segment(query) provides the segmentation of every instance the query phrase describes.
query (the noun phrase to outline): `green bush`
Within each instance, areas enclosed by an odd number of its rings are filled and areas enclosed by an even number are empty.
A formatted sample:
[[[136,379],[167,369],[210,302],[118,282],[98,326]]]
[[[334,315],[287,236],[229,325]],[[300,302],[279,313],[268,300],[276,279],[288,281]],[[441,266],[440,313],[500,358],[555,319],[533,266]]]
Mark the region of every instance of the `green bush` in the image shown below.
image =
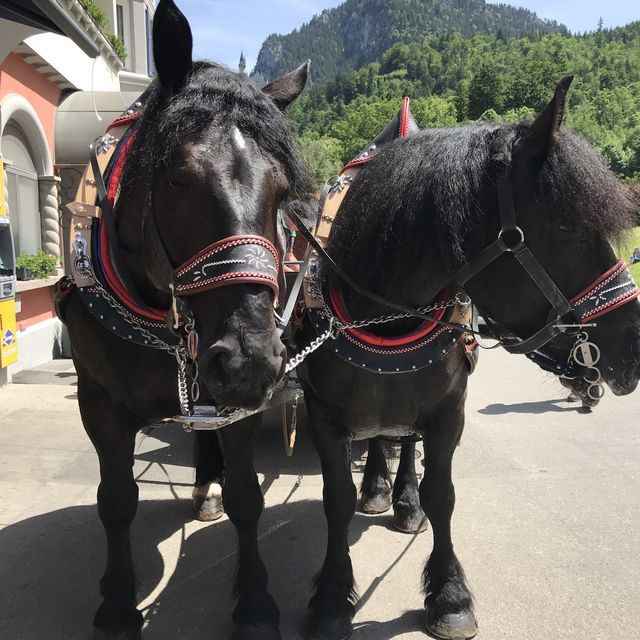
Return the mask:
[[[108,20],[107,15],[102,8],[97,5],[93,0],[79,0],[81,5],[97,26],[103,33],[120,59],[124,62],[129,55],[120,36],[106,33],[108,26]]]
[[[107,26],[108,22],[107,16],[103,9],[96,4],[93,0],[79,0],[80,4],[98,27],[103,32]]]
[[[22,253],[16,260],[16,267],[26,269],[31,271],[36,279],[41,279],[45,278],[57,268],[59,259],[55,256],[47,254],[43,250],[39,250],[34,254],[28,254]]]
[[[122,61],[124,62],[128,56],[128,53],[121,37],[116,35],[106,35],[107,39],[110,43],[115,52]]]

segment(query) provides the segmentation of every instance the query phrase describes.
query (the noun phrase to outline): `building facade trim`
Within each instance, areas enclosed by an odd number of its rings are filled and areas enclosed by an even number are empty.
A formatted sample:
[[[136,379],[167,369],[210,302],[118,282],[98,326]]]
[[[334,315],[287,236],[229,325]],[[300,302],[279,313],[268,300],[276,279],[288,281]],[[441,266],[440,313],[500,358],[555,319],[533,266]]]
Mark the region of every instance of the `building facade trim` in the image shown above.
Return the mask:
[[[34,108],[26,98],[18,94],[12,93],[5,96],[0,102],[0,139],[7,124],[12,121],[16,122],[22,129],[31,146],[38,175],[50,175],[54,173],[51,153],[44,128]]]

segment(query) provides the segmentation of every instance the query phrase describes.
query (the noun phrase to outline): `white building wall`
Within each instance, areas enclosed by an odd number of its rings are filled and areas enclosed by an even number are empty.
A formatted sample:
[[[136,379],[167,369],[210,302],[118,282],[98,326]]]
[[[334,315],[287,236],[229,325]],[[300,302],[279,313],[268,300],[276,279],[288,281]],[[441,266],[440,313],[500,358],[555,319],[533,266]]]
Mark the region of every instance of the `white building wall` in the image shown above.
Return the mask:
[[[95,3],[106,13],[109,25],[108,28],[110,33],[116,33],[116,16],[115,12],[116,0],[94,0]]]
[[[43,33],[26,38],[25,43],[64,78],[78,89],[88,91],[116,91],[120,88],[117,74],[108,64],[103,57],[93,59],[88,56],[69,38],[51,33]]]
[[[37,29],[6,20],[0,18],[0,65],[4,59],[15,49],[17,45],[25,39],[34,34],[39,33]]]

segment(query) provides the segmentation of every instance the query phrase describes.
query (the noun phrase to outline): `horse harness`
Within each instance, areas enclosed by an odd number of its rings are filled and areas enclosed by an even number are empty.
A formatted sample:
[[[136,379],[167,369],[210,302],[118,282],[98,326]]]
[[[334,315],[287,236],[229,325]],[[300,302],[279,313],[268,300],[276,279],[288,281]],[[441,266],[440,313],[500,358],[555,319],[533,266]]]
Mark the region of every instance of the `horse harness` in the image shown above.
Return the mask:
[[[124,340],[142,346],[159,349],[175,355],[178,365],[178,390],[182,415],[190,415],[199,398],[197,359],[198,336],[193,316],[185,298],[205,291],[236,284],[256,284],[269,287],[274,293],[274,301],[278,300],[279,289],[280,257],[277,248],[266,238],[253,235],[238,235],[225,238],[209,245],[174,270],[172,281],[167,283],[172,301],[169,309],[153,309],[143,301],[124,268],[115,228],[114,210],[117,203],[125,161],[137,134],[143,103],[139,100],[128,111],[109,126],[105,135],[97,139],[91,147],[91,159],[81,179],[75,200],[67,206],[71,275],[65,276],[56,286],[56,308],[62,320],[62,302],[73,290],[77,291],[86,308],[101,324]],[[150,191],[147,202],[154,227],[153,204]],[[191,389],[187,385],[187,365],[191,366]]]
[[[545,326],[527,339],[520,338],[483,314],[491,331],[488,335],[510,352],[524,354],[543,369],[566,378],[582,377],[589,385],[589,395],[595,400],[602,396],[601,374],[596,366],[601,354],[584,329],[596,318],[632,300],[640,293],[622,260],[569,302],[525,244],[523,231],[517,226],[509,176],[506,171],[497,176],[498,201],[501,229],[497,239],[466,264],[453,278],[453,296],[443,290],[433,304],[417,309],[385,299],[355,283],[327,254],[324,246],[341,203],[360,169],[390,140],[412,134],[418,129],[409,111],[409,98],[405,98],[402,109],[388,127],[358,156],[344,167],[337,181],[322,193],[319,222],[314,236],[291,209],[286,212],[310,245],[303,287],[305,306],[318,337],[287,363],[287,374],[329,339],[334,339],[333,352],[350,363],[378,373],[401,373],[428,367],[462,343],[472,371],[477,360],[475,336],[487,337],[471,327],[472,302],[463,292],[465,283],[481,273],[491,263],[506,253],[514,256],[555,311]],[[198,334],[186,298],[200,292],[234,284],[258,284],[270,287],[278,301],[281,261],[277,248],[266,238],[250,235],[234,236],[212,243],[174,270],[172,281],[167,283],[173,301],[169,309],[153,309],[143,302],[123,267],[115,227],[114,208],[117,202],[125,160],[135,139],[143,103],[139,100],[92,145],[91,157],[80,182],[75,201],[67,206],[71,273],[57,284],[56,307],[60,311],[63,299],[75,289],[92,316],[123,340],[168,352],[176,357],[178,368],[178,391],[182,416],[191,419],[216,408],[196,406],[199,398],[197,359]],[[351,320],[338,289],[324,290],[320,259],[331,265],[337,276],[358,293],[393,310],[397,313],[364,320]],[[388,338],[364,331],[366,327],[412,317],[426,321],[409,334]],[[567,361],[560,362],[539,350],[561,333],[576,336]],[[217,415],[229,418],[214,429],[234,421],[231,409],[220,409]],[[154,226],[153,204],[149,193],[149,210]],[[191,388],[187,383],[187,366],[191,366]],[[236,419],[249,414],[235,411]]]
[[[603,394],[602,376],[597,366],[601,350],[590,340],[586,329],[595,326],[593,320],[637,298],[640,292],[624,261],[620,260],[571,300],[567,299],[525,243],[524,233],[517,223],[509,170],[498,173],[496,181],[500,230],[497,238],[457,272],[450,288],[459,292],[451,299],[443,292],[431,306],[416,309],[383,298],[359,285],[333,260],[324,247],[336,213],[355,175],[380,146],[373,144],[344,168],[337,182],[326,189],[321,200],[321,214],[315,236],[308,231],[295,212],[289,212],[291,217],[314,251],[305,284],[305,302],[318,337],[295,359],[298,364],[330,338],[337,338],[333,351],[351,364],[382,373],[399,373],[427,366],[441,358],[462,338],[468,355],[474,353],[477,338],[491,338],[511,353],[523,354],[544,370],[566,379],[582,378],[586,383],[588,396],[596,402]],[[475,321],[470,327],[471,301],[463,292],[466,284],[504,254],[513,256],[552,308],[546,324],[531,336],[523,339],[481,311],[490,332],[481,334]],[[345,284],[362,296],[396,311],[396,314],[352,323],[338,290],[324,291],[320,260],[325,261]],[[358,330],[363,327],[409,317],[423,318],[426,322],[410,335],[391,339],[373,336]],[[574,340],[566,360],[558,360],[542,352],[543,347],[560,335],[572,336]],[[409,108],[406,97],[399,121],[404,121]],[[418,353],[423,348],[428,360],[420,359]],[[443,311],[452,307],[454,311],[445,316]]]
[[[432,313],[433,317],[427,319],[414,330],[402,335],[384,337],[366,330],[370,327],[412,317],[416,313],[402,313],[361,320],[353,320],[349,314],[340,291],[337,287],[329,287],[323,277],[324,266],[319,257],[326,258],[332,266],[337,267],[324,249],[340,207],[352,183],[362,168],[386,145],[395,139],[407,137],[420,131],[410,111],[410,99],[405,98],[401,109],[386,128],[350,162],[342,170],[334,184],[326,186],[320,198],[319,215],[313,237],[306,229],[294,211],[288,213],[315,251],[309,262],[303,290],[305,308],[318,337],[311,346],[314,350],[331,337],[330,349],[346,362],[376,373],[393,374],[415,371],[435,363],[456,347],[462,344],[472,372],[477,361],[476,342],[471,333],[463,332],[463,336],[450,325],[471,327],[471,307],[468,298],[459,291],[452,296],[446,290],[440,293],[434,303],[419,310],[425,314]],[[291,362],[296,367],[312,351],[305,350]],[[352,281],[346,282],[358,292],[359,287]]]

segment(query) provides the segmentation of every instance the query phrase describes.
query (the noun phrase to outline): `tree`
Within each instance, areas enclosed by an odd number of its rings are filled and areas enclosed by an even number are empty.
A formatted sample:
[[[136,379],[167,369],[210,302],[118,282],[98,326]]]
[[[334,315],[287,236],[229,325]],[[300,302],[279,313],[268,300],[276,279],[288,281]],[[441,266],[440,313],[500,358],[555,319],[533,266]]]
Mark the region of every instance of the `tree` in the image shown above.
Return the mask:
[[[337,175],[343,165],[342,160],[343,151],[341,142],[334,138],[327,136],[319,136],[312,132],[308,132],[301,136],[298,140],[303,153],[315,177],[315,186],[316,190],[320,191],[325,182],[331,177]]]
[[[469,93],[468,116],[472,119],[476,119],[489,109],[494,109],[499,112],[502,107],[502,82],[501,77],[495,64],[483,63],[473,76],[469,86]]]

